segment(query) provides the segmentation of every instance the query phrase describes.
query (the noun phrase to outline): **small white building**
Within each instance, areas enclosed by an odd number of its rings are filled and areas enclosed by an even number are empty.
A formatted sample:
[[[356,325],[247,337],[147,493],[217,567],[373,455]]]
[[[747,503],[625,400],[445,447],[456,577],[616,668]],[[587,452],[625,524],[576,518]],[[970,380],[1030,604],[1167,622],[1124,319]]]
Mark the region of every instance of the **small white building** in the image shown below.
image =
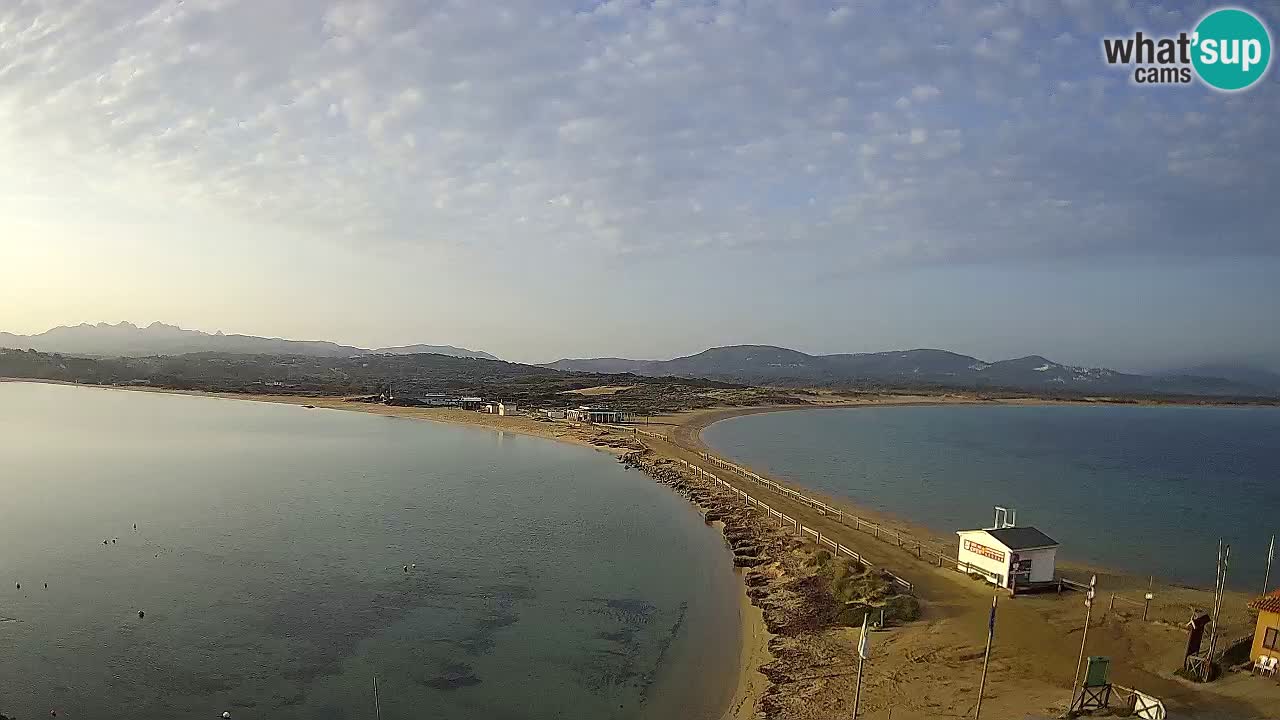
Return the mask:
[[[1003,588],[1026,587],[1035,583],[1052,582],[1056,576],[1056,552],[1061,544],[1032,526],[1019,527],[1001,520],[1002,514],[997,511],[997,527],[982,529],[959,531],[958,569],[973,574],[981,574],[994,584]]]
[[[512,403],[497,403],[497,414],[503,416],[515,415],[517,408],[516,404]]]
[[[567,419],[593,423],[608,423],[615,424],[625,422],[625,413],[605,407],[585,405],[573,410],[566,411]]]

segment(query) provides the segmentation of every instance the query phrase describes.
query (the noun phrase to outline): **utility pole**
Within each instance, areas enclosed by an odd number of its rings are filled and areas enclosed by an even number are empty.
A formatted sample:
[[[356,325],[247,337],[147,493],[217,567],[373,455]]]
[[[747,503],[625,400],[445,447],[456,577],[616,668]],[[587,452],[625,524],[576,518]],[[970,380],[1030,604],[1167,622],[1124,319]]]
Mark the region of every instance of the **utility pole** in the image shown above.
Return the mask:
[[[1089,590],[1086,593],[1085,603],[1087,610],[1081,646],[1076,669],[1073,678],[1072,692],[1070,704],[1068,710],[1074,707],[1077,690],[1079,683],[1079,675],[1085,653],[1088,632],[1090,623],[1092,607],[1096,592],[1096,585],[1097,579],[1096,574],[1091,577]]]
[[[975,711],[975,720],[980,718],[983,699],[994,632],[998,597],[998,592],[993,595],[993,600],[989,620],[989,629],[979,690],[979,694]]]

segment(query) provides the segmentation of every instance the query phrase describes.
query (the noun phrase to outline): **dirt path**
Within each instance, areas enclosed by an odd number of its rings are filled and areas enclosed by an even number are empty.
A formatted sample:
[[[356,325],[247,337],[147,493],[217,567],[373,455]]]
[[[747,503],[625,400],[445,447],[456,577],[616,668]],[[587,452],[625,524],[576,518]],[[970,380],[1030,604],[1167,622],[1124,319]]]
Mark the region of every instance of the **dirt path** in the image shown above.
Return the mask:
[[[696,412],[647,429],[667,434],[670,440],[643,439],[657,452],[698,465],[771,506],[855,550],[878,567],[884,567],[911,582],[924,610],[920,622],[881,634],[874,672],[864,681],[863,708],[871,718],[891,707],[897,717],[972,717],[994,587],[916,557],[913,546],[905,550],[840,523],[808,505],[728,470],[719,469],[699,457],[707,449],[700,439],[701,429],[723,418],[746,413],[776,411],[788,408],[752,408]],[[1012,599],[1001,591],[995,642],[983,714],[995,717],[1054,716],[1065,710],[1080,647],[1085,612],[1082,593],[1023,595]],[[1093,612],[1087,654],[1112,657],[1112,681],[1162,698],[1170,712],[1182,717],[1245,718],[1273,717],[1280,689],[1220,682],[1212,686],[1195,686],[1173,676],[1186,635],[1175,625],[1142,622],[1139,618],[1107,610],[1107,588],[1134,590],[1138,579],[1106,574],[1100,578],[1101,594]],[[1207,593],[1189,589],[1162,588],[1160,595],[1173,614],[1190,604],[1205,604]],[[905,525],[831,499],[816,498],[894,528]],[[771,480],[813,496],[812,492],[772,476]],[[941,541],[926,534],[925,541]]]

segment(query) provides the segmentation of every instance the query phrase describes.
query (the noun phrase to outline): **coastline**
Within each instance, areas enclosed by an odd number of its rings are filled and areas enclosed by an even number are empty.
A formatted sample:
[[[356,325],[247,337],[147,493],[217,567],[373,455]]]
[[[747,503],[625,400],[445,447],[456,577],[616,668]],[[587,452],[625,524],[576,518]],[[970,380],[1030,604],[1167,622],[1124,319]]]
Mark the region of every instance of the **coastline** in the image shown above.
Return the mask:
[[[915,584],[924,612],[920,620],[887,633],[884,656],[877,660],[881,672],[889,672],[895,681],[887,687],[870,678],[864,690],[864,711],[872,718],[889,706],[901,717],[933,717],[963,710],[976,690],[976,678],[970,678],[973,652],[981,652],[991,598],[989,586],[969,581],[953,571],[919,564],[914,555],[834,524],[776,496],[767,500],[853,548],[879,565],[905,576]],[[1167,672],[1179,662],[1169,650],[1185,640],[1181,628],[1188,605],[1205,605],[1205,591],[1158,585],[1152,623],[1138,623],[1131,612],[1109,611],[1093,621],[1107,630],[1090,634],[1090,654],[1108,654],[1135,665],[1115,665],[1116,681],[1162,696],[1172,712],[1211,712],[1205,717],[1260,718],[1276,699],[1236,673],[1210,686],[1193,686]],[[1054,714],[1062,710],[1081,630],[1078,596],[1069,593],[1060,598],[1038,596],[1001,604],[1002,648],[993,661],[986,702],[995,717],[1031,712]],[[748,601],[744,576],[739,654],[736,666],[737,684],[720,720],[752,719],[763,706],[768,717],[828,717],[832,705],[792,705],[781,716],[775,714],[783,701],[813,703],[825,694],[849,696],[848,674],[820,675],[797,682],[781,682],[765,666],[778,659],[772,645],[794,654],[795,646],[768,632],[760,609]],[[139,390],[355,411],[386,416],[474,426],[567,442],[621,456],[636,447],[635,438],[596,426],[487,415],[469,411],[403,407],[351,402],[337,398],[172,391],[163,389],[84,386],[102,389]],[[700,431],[714,422],[742,415],[790,410],[898,405],[993,404],[1080,404],[1009,400],[899,396],[884,396],[863,401],[698,410],[651,420],[648,429],[668,434],[673,442],[645,439],[641,445],[660,458],[694,461],[703,449]],[[931,539],[933,534],[906,521],[819,494],[797,483],[774,477],[775,481],[888,527]],[[1099,584],[1107,592],[1140,593],[1148,580],[1104,571]],[[725,479],[764,498],[759,487],[726,471]],[[856,645],[856,632],[842,634],[840,647]],[[1238,626],[1248,617],[1224,616],[1224,621]],[[952,680],[939,685],[936,673],[945,671]]]
[[[156,388],[89,385],[69,382],[0,377],[0,382],[27,382],[129,392],[146,392],[289,405],[305,408],[358,412],[386,417],[433,422],[517,434],[589,448],[618,457],[635,449],[634,441],[591,425],[542,422],[523,416],[499,416],[455,409],[390,406],[376,403],[352,402],[344,398],[203,392]],[[756,707],[769,684],[760,669],[774,659],[769,649],[769,642],[773,636],[766,627],[761,609],[752,604],[743,573],[738,573],[737,600],[739,607],[739,639],[735,666],[716,669],[726,673],[727,682],[710,684],[733,688],[733,692],[717,699],[723,703],[720,714],[704,720],[748,720],[756,717]],[[733,554],[729,549],[728,560],[732,562]]]
[[[947,400],[917,400],[910,397],[895,396],[887,400],[815,406],[766,406],[746,408],[712,408],[692,411],[678,416],[665,416],[660,420],[673,423],[670,436],[680,445],[696,452],[703,452],[734,462],[774,481],[848,513],[946,547],[954,544],[953,533],[927,526],[910,517],[888,511],[869,508],[841,496],[833,496],[789,479],[770,475],[751,467],[741,460],[722,454],[703,440],[702,433],[712,425],[735,418],[758,414],[808,410],[830,410],[873,407],[936,407],[956,405],[1044,406],[1071,405],[1097,406],[1097,403],[1064,401],[1038,401],[1027,399],[972,400],[959,398]],[[1057,567],[1079,575],[1098,574],[1100,579],[1137,581],[1145,588],[1151,578],[1108,566],[1082,562],[1067,556],[1058,555]],[[1212,589],[1168,581],[1166,587],[1208,592]],[[1160,406],[1154,403],[1142,406]]]
[[[1175,676],[1171,669],[1181,665],[1181,648],[1185,643],[1184,624],[1189,607],[1211,608],[1213,591],[1073,561],[1068,557],[1057,565],[1068,576],[1083,580],[1096,573],[1100,598],[1119,597],[1119,605],[1108,606],[1101,622],[1113,636],[1104,640],[1100,651],[1092,634],[1089,653],[1123,656],[1135,666],[1125,669],[1112,664],[1122,682],[1161,695],[1172,713],[1176,708],[1194,717],[1235,718],[1264,718],[1280,697],[1280,689],[1249,683],[1248,673],[1229,673],[1211,685],[1195,685]],[[1095,403],[1039,402],[1030,399],[988,400],[895,397],[881,401],[804,406],[777,406],[705,409],[657,419],[673,444],[693,452],[720,457],[846,513],[872,521],[881,527],[918,538],[954,555],[954,538],[898,515],[862,507],[845,498],[826,495],[793,480],[762,472],[714,450],[703,441],[701,432],[716,422],[749,415],[793,410],[842,409],[858,407],[969,405],[1091,405]],[[1024,671],[1001,679],[993,659],[993,674],[999,685],[1020,693],[1033,704],[1044,698],[1046,715],[1062,711],[1061,692],[1045,686],[1046,673]],[[1224,595],[1222,622],[1225,636],[1232,639],[1253,631],[1253,619],[1244,606],[1255,595],[1230,588]],[[1055,637],[1032,625],[1044,625],[1068,635],[1073,633],[1070,622],[1053,607],[1038,609],[1029,625],[1023,617],[1017,632],[1046,645]],[[928,633],[958,617],[953,597],[942,598],[926,585],[917,593],[931,610],[936,624]],[[913,554],[893,548],[899,554],[896,567],[916,581],[921,571]],[[948,595],[973,589],[971,582],[956,582],[960,574],[930,567],[923,572],[949,575],[955,587],[944,588]],[[1137,623],[1143,594],[1153,589],[1157,599],[1151,603],[1151,623]],[[1009,706],[1010,711],[1022,712],[1032,709],[1030,704]],[[1002,601],[1002,624],[1008,624],[1009,613]],[[987,695],[987,703],[996,708],[1003,706]],[[1080,626],[1078,619],[1074,627],[1077,649]],[[1046,653],[1040,657],[1045,666],[1053,664]],[[745,480],[742,488],[760,487]],[[724,471],[722,477],[737,476],[731,471]],[[1159,643],[1150,637],[1153,631],[1159,635]]]

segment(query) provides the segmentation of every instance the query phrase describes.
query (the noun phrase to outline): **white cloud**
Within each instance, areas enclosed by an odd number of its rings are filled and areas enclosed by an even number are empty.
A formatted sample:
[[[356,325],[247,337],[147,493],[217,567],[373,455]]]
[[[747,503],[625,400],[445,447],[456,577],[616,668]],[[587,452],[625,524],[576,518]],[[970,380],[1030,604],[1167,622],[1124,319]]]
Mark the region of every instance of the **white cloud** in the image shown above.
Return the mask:
[[[1178,243],[1188,204],[1205,187],[1233,189],[1198,205],[1205,218],[1232,227],[1274,219],[1274,210],[1242,199],[1267,192],[1275,171],[1255,169],[1279,147],[1276,84],[1226,99],[1198,88],[1141,89],[1079,47],[1087,24],[1121,23],[1125,16],[1081,2],[1056,15],[1052,4],[1022,0],[977,14],[947,3],[935,17],[927,4],[883,3],[853,10],[817,3],[605,2],[580,12],[571,3],[345,2],[284,1],[271,3],[136,0],[102,3],[51,0],[0,8],[0,145],[10,169],[53,198],[70,191],[67,176],[104,168],[133,179],[127,187],[100,176],[86,181],[120,203],[149,197],[172,213],[195,206],[361,243],[507,247],[516,242],[577,252],[636,253],[699,246],[816,248],[852,263],[868,257],[916,260],[958,255],[991,258],[1050,253],[1057,242],[1094,252],[1154,252]],[[1252,253],[1262,246],[1253,234],[1218,246]],[[1045,208],[1038,217],[1008,213],[1007,207]],[[1211,180],[1193,171],[1199,161],[1216,173]],[[1163,189],[1156,199],[1138,196],[1141,187]],[[1153,232],[1130,234],[1136,222]]]
[[[912,90],[912,97],[918,101],[926,101],[938,97],[942,92],[935,86],[928,84],[916,85]]]

